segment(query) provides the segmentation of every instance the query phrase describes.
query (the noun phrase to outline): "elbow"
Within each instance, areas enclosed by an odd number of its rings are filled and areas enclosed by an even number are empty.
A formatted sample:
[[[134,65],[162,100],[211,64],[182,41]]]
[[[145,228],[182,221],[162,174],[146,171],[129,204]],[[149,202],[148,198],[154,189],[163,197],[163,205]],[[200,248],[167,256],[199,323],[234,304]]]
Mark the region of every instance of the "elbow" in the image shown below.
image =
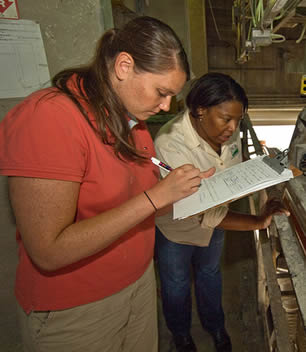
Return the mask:
[[[54,265],[51,263],[45,263],[41,265],[37,265],[40,270],[40,271],[51,274],[52,273],[57,271],[57,270],[61,269],[61,267],[56,265]]]
[[[52,244],[47,244],[39,243],[34,246],[29,245],[28,243],[24,241],[24,245],[25,251],[27,255],[33,264],[39,271],[47,273],[51,273],[56,271],[70,264],[67,260],[68,255],[61,255],[58,248]]]
[[[54,257],[49,255],[50,256],[46,255],[47,256],[32,256],[31,259],[33,263],[39,270],[40,271],[46,273],[51,273],[56,271],[64,267],[66,265],[62,265],[56,261]]]

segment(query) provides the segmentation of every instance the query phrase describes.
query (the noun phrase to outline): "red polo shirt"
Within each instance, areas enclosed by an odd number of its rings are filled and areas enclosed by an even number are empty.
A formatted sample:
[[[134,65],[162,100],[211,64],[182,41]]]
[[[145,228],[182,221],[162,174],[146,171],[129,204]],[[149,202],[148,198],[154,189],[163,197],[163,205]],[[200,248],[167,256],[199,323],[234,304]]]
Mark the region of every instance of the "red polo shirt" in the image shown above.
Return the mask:
[[[44,90],[33,94],[11,110],[0,124],[0,175],[19,176],[73,181],[81,183],[75,222],[89,218],[117,206],[154,185],[158,178],[158,170],[149,160],[141,165],[134,162],[125,162],[118,159],[115,155],[112,147],[102,143],[71,100],[62,95],[51,95],[43,97],[49,90]],[[15,293],[19,302],[26,312],[33,310],[60,310],[95,301],[117,292],[134,282],[143,274],[153,257],[154,237],[154,216],[150,216],[100,253],[51,273],[43,272],[34,265],[26,252],[20,235],[17,230],[17,239],[19,246],[19,262],[17,270]],[[132,130],[137,148],[146,152],[149,157],[155,155],[152,140],[144,122],[140,122]]]

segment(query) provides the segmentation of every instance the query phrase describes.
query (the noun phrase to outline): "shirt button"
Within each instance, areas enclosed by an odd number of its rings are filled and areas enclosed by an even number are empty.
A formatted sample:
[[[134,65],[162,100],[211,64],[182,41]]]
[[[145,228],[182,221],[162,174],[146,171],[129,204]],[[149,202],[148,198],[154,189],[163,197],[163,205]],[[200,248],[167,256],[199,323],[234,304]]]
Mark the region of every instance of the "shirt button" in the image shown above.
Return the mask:
[[[223,162],[220,162],[220,165],[223,166]]]

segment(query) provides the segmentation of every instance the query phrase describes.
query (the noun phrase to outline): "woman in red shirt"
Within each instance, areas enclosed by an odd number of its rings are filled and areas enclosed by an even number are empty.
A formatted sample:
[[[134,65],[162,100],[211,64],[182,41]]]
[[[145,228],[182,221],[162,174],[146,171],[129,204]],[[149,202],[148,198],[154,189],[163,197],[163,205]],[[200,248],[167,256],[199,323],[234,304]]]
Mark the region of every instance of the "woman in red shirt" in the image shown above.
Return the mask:
[[[16,279],[16,295],[19,305],[19,313],[25,351],[93,351],[153,351],[157,351],[157,331],[155,281],[152,263],[154,240],[154,217],[174,202],[196,191],[201,179],[212,172],[202,173],[191,165],[184,165],[170,173],[168,177],[158,183],[158,170],[149,159],[155,155],[152,141],[144,121],[161,110],[169,111],[171,97],[180,92],[190,73],[186,55],[178,38],[169,26],[153,18],[140,17],[131,21],[120,30],[108,30],[98,43],[96,55],[89,65],[60,72],[53,78],[53,87],[34,93],[10,111],[0,125],[0,173],[9,176],[10,197],[17,224],[17,238],[19,246],[19,262]]]

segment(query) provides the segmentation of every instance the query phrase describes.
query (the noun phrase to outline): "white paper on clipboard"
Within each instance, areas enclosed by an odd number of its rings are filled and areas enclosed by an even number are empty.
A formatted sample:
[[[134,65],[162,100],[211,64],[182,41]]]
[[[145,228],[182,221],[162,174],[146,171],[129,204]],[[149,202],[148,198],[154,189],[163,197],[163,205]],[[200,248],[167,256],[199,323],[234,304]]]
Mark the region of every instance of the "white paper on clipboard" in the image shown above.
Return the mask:
[[[46,56],[39,26],[36,22],[28,20],[8,20],[0,19],[0,26],[0,98],[13,98],[24,97],[36,90],[50,85],[50,76]]]
[[[173,207],[173,219],[182,219],[205,211],[216,206],[229,202],[265,188],[287,181],[294,176],[291,170],[285,168],[281,175],[263,161],[264,156],[259,156],[255,158],[238,164],[217,173],[211,177],[206,179],[202,179],[201,185],[197,192],[175,203]]]

